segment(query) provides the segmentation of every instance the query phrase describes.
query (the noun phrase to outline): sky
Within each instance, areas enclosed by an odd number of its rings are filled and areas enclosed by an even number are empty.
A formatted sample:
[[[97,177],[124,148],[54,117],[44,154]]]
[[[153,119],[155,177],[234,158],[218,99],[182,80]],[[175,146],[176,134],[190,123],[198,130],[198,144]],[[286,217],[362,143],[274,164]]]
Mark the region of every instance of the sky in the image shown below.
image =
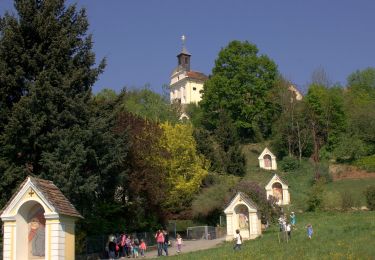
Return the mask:
[[[277,64],[280,73],[305,92],[314,70],[323,68],[332,82],[345,85],[347,76],[352,72],[375,66],[375,1],[371,0],[200,0],[189,0],[183,1],[169,0],[67,0],[68,4],[75,3],[87,9],[90,26],[89,33],[93,33],[94,45],[97,61],[105,57],[107,61],[107,67],[93,88],[95,94],[105,87],[118,91],[124,87],[139,88],[148,85],[152,90],[162,93],[162,86],[169,83],[171,71],[178,65],[176,56],[181,50],[181,36],[186,34],[186,47],[192,55],[191,62],[192,70],[210,74],[219,51],[233,40],[249,41],[258,47],[260,54],[265,54]],[[7,10],[13,11],[13,0],[0,0],[0,15]]]

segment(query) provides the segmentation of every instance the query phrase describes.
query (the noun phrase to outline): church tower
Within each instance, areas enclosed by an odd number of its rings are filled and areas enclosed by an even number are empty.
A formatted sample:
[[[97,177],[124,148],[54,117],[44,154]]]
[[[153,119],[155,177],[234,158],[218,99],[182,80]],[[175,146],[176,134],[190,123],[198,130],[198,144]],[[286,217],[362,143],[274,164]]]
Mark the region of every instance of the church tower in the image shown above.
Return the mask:
[[[186,37],[182,35],[182,48],[181,52],[177,55],[178,65],[173,71],[171,76],[170,87],[170,98],[171,102],[178,102],[184,105],[191,103],[198,103],[201,99],[201,92],[203,89],[203,84],[208,78],[206,75],[200,72],[194,71],[191,70],[191,54],[187,50],[185,45]]]

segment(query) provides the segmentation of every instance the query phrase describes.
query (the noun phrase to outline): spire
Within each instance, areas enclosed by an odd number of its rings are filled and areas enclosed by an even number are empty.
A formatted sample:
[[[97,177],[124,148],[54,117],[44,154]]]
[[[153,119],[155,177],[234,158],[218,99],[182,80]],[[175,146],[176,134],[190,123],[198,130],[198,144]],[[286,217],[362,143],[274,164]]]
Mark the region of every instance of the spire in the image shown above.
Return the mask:
[[[182,49],[181,54],[183,54],[190,55],[190,54],[187,50],[185,44],[186,40],[186,36],[184,35],[181,36],[182,44]]]
[[[182,44],[182,49],[181,53],[177,55],[178,61],[178,67],[180,67],[186,70],[186,71],[190,71],[190,58],[191,54],[187,51],[185,44],[186,40],[186,36],[184,35],[181,36]]]

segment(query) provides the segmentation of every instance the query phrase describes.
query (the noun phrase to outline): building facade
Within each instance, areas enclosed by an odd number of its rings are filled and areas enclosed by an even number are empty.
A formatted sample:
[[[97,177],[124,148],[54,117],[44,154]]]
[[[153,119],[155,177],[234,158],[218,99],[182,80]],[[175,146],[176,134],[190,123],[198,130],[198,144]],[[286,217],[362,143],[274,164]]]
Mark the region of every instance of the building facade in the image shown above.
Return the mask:
[[[176,68],[173,71],[171,75],[170,86],[170,99],[172,103],[177,102],[183,105],[186,105],[192,103],[198,103],[201,99],[204,82],[209,78],[206,75],[200,72],[194,71],[191,70],[191,54],[187,50],[185,46],[185,36],[182,37],[183,43],[182,51],[177,55],[177,59],[178,63]]]

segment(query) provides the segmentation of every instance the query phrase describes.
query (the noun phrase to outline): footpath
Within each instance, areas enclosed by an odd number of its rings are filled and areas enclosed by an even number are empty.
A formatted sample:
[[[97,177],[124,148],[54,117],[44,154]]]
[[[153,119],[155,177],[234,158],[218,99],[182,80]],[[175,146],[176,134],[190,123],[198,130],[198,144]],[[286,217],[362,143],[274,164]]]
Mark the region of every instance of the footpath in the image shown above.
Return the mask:
[[[225,237],[222,238],[209,240],[201,239],[203,240],[191,240],[183,241],[183,243],[181,251],[182,252],[178,254],[183,254],[189,252],[197,251],[206,249],[213,248],[221,244],[225,241]],[[176,241],[172,241],[171,240],[172,244],[168,249],[169,256],[176,255],[178,255]],[[152,249],[154,250],[147,250],[146,252],[146,256],[143,258],[157,258],[157,250]],[[163,250],[163,256],[165,256],[165,252]],[[141,255],[138,257],[142,259]],[[120,258],[123,259],[127,259],[125,258]]]

